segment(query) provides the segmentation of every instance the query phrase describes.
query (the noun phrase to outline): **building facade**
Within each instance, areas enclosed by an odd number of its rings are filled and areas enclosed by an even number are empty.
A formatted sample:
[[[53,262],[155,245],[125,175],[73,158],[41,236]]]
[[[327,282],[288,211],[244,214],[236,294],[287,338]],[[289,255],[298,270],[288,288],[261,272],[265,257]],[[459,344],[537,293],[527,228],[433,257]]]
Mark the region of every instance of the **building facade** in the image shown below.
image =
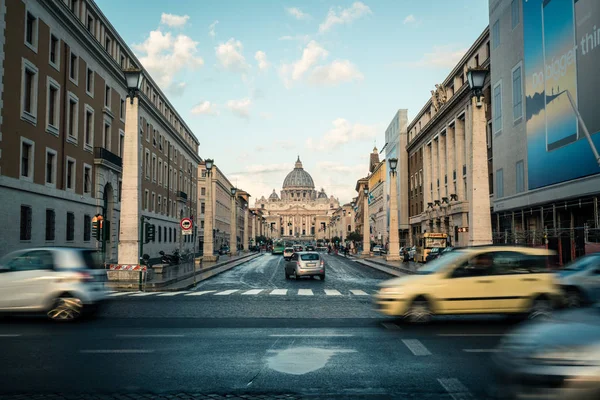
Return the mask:
[[[537,246],[546,244],[559,252],[563,263],[591,251],[598,251],[600,221],[598,213],[598,198],[600,194],[600,167],[583,128],[587,127],[593,147],[600,150],[600,117],[596,109],[596,94],[600,88],[600,78],[596,72],[598,59],[596,25],[600,26],[600,3],[592,0],[542,2],[542,0],[513,1],[489,0],[492,68],[491,76],[493,112],[492,116],[493,154],[495,179],[493,205],[494,241],[505,243],[523,243]],[[559,29],[568,47],[565,53],[552,41],[553,33]],[[557,25],[543,24],[543,18],[549,12],[562,17]],[[566,59],[562,73],[545,76],[549,72],[556,71],[554,59]]]
[[[369,205],[370,241],[380,245],[385,245],[389,239],[389,227],[388,222],[389,202],[387,205],[387,196],[385,190],[387,174],[386,173],[386,164],[385,160],[379,161],[379,154],[377,148],[374,148],[370,158],[371,164],[369,169],[370,173],[368,180],[369,195],[368,200]]]
[[[197,139],[93,0],[5,0],[0,6],[0,70],[2,77],[0,88],[0,194],[4,205],[0,215],[0,255],[13,250],[36,246],[72,246],[102,249],[107,262],[116,262],[120,235],[121,180],[129,172],[123,169],[127,90],[122,69],[137,67],[143,70],[142,89],[139,96],[141,145],[139,151],[140,167],[140,211],[156,228],[155,240],[144,245],[144,252],[155,258],[159,251],[179,246],[179,221],[182,216],[196,216],[195,174],[199,160]],[[91,236],[91,221],[96,214],[104,217],[104,237],[99,242]],[[192,247],[192,241],[186,236],[182,247]]]
[[[424,232],[439,232],[448,234],[450,243],[456,246],[466,246],[472,242],[469,231],[459,233],[459,228],[467,228],[478,218],[490,218],[489,209],[489,174],[481,175],[481,171],[487,171],[489,164],[473,165],[468,161],[472,158],[473,148],[485,150],[491,148],[491,138],[489,134],[489,124],[483,127],[473,118],[474,112],[481,112],[473,107],[471,91],[466,79],[466,73],[469,68],[489,68],[489,31],[487,27],[443,82],[437,85],[432,97],[408,126],[408,177],[410,184],[408,192],[412,241],[418,243]],[[474,187],[485,192],[484,199],[488,204],[482,212],[478,207],[476,215],[470,215],[470,201],[479,194]],[[482,108],[487,121],[491,119],[490,107],[489,80],[484,89],[484,104]],[[481,183],[481,176],[485,177]]]
[[[303,169],[299,156],[293,169],[286,177],[279,197],[274,189],[268,199],[263,196],[255,201],[255,207],[262,211],[267,223],[267,236],[273,238],[281,238],[291,240],[310,240],[325,239],[327,235],[327,229],[331,216],[339,207],[339,201],[333,196],[328,197],[324,190],[316,191],[313,179],[309,173]]]

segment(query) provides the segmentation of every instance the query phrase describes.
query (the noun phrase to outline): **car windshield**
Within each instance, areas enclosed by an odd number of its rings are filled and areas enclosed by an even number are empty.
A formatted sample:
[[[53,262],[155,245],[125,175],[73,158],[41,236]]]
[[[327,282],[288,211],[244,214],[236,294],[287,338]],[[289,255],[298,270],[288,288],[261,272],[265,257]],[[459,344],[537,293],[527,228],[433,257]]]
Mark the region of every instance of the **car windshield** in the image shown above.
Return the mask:
[[[318,261],[319,259],[319,255],[317,254],[303,254],[300,256],[302,261]]]
[[[461,258],[466,254],[463,252],[458,250],[449,253],[443,257],[437,258],[429,262],[424,266],[417,269],[416,273],[421,275],[425,275],[429,274],[436,273],[451,264],[454,264],[456,260]]]
[[[565,271],[580,271],[585,270],[591,267],[600,267],[600,254],[594,254],[596,255],[591,255],[583,257],[567,265],[562,269]]]

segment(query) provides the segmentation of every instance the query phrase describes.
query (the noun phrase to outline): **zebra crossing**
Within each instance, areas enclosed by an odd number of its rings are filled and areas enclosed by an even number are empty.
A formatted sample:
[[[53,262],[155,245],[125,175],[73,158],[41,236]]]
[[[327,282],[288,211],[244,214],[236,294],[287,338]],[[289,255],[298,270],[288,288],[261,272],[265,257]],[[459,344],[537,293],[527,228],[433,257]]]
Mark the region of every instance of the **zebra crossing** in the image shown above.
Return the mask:
[[[351,289],[346,291],[334,289],[273,289],[247,289],[205,290],[192,291],[156,292],[122,292],[112,291],[108,292],[108,297],[120,298],[127,297],[135,298],[142,297],[177,297],[220,296],[234,296],[238,295],[245,296],[300,296],[304,297],[308,296],[341,297],[368,297],[377,292],[375,290],[369,291],[361,289]]]

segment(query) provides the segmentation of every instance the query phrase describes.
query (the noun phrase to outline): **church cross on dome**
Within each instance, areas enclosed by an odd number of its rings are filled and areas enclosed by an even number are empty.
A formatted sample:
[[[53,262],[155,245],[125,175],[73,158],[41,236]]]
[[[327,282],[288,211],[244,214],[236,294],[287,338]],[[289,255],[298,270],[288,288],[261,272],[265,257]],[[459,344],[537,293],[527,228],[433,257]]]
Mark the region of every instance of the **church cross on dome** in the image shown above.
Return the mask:
[[[302,163],[298,154],[297,160],[295,164],[295,168],[298,169],[302,169],[303,167]]]

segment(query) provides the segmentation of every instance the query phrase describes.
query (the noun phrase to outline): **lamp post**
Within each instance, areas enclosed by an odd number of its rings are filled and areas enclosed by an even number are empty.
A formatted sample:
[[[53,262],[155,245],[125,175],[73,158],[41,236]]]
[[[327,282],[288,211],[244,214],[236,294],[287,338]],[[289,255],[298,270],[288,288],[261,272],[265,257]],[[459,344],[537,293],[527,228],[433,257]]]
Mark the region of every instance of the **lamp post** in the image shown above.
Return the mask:
[[[213,225],[214,227],[213,221],[214,219],[212,203],[212,170],[214,163],[214,159],[205,159],[206,175],[206,195],[205,206],[204,229],[203,255],[203,259],[207,261],[215,261],[219,257],[214,256],[214,250]]]
[[[390,169],[390,216],[389,239],[389,248],[386,256],[386,260],[391,261],[400,261],[399,248],[398,214],[398,206],[396,176],[396,171],[398,160],[397,158],[391,158],[388,160]]]
[[[237,217],[236,206],[237,208],[236,201],[236,196],[237,188],[233,187],[231,189],[231,204],[230,227],[230,256],[234,255],[234,249],[237,255],[237,231],[236,227],[237,223],[236,219]]]
[[[368,199],[369,189],[366,184],[363,189],[364,198],[363,201],[363,248],[362,257],[367,257],[371,256],[370,247],[370,235],[369,210]]]
[[[486,136],[487,124],[483,99],[483,90],[488,71],[487,69],[477,68],[467,70],[467,79],[472,92],[471,106],[472,116],[471,131],[469,135],[467,145],[469,161],[469,168],[467,174],[467,180],[469,207],[468,219],[469,223],[469,245],[475,245],[492,244],[492,239],[490,209],[488,165]]]
[[[143,221],[140,204],[141,198],[141,180],[139,162],[140,153],[139,148],[140,144],[139,125],[139,91],[142,79],[142,70],[134,68],[130,68],[123,71],[127,87],[129,100],[125,104],[125,132],[123,154],[123,170],[121,195],[120,230],[118,249],[118,263],[122,265],[138,265],[141,255]]]

